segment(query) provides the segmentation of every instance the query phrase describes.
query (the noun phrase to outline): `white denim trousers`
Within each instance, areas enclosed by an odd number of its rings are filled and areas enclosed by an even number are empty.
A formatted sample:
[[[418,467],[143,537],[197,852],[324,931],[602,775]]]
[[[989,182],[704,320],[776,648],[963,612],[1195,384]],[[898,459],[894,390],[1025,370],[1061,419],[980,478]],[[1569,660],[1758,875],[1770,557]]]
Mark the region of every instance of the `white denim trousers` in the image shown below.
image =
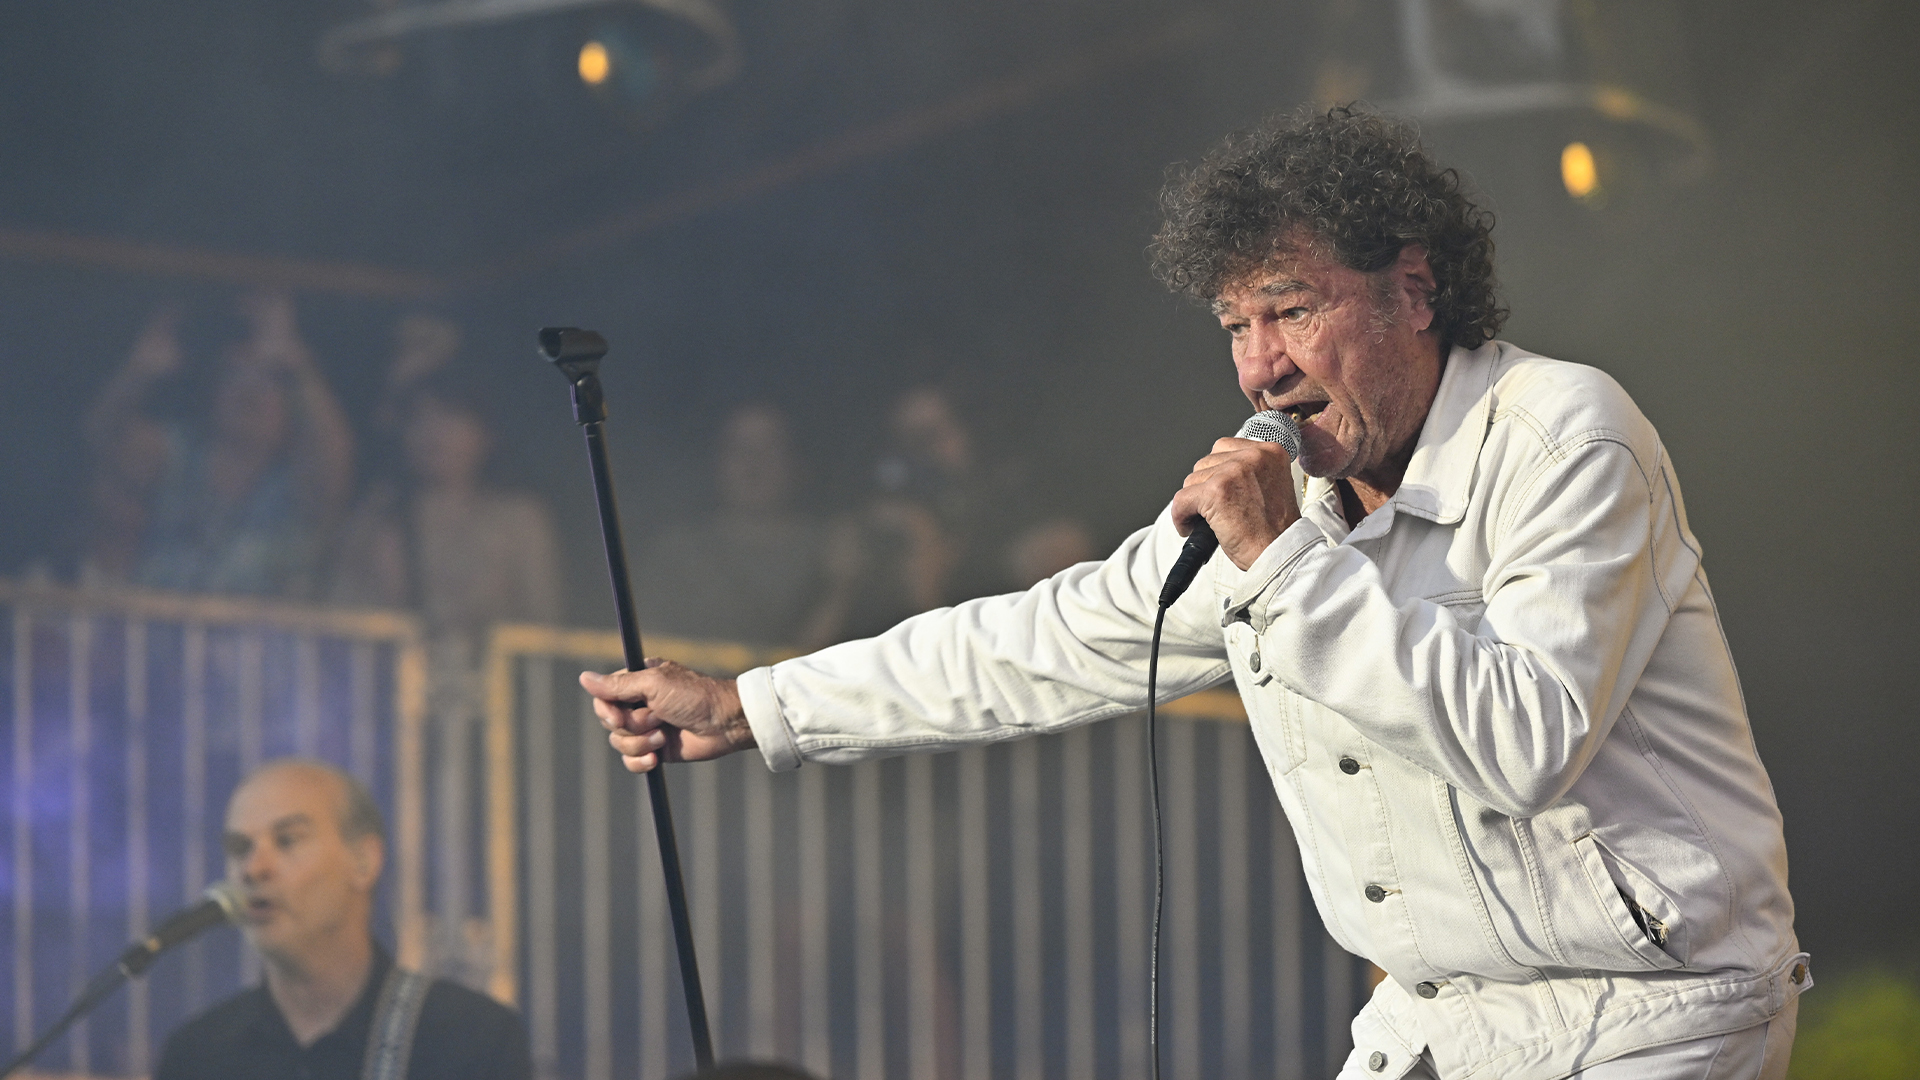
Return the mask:
[[[1700,1038],[1639,1051],[1575,1072],[1567,1080],[1785,1080],[1796,1026],[1798,1001],[1796,997],[1769,1022],[1737,1032]],[[1407,1080],[1440,1080],[1428,1055],[1423,1054],[1419,1062],[1405,1074]]]

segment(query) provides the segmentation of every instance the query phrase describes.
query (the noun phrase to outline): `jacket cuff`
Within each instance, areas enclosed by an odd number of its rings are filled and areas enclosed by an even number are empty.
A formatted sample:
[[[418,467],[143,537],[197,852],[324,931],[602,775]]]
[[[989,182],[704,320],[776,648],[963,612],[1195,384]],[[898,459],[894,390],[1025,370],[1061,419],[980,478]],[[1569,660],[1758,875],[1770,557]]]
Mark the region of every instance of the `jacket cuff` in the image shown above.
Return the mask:
[[[749,670],[738,677],[736,687],[751,730],[769,769],[776,772],[798,768],[803,763],[796,738],[784,718],[775,692],[772,669],[766,666]]]
[[[1279,535],[1246,570],[1242,571],[1222,555],[1218,557],[1215,578],[1216,594],[1221,598],[1222,614],[1220,620],[1222,627],[1240,619],[1251,619],[1258,629],[1264,629],[1264,612],[1258,610],[1248,611],[1258,599],[1276,586],[1309,552],[1328,545],[1328,538],[1318,527],[1304,517],[1297,520]]]

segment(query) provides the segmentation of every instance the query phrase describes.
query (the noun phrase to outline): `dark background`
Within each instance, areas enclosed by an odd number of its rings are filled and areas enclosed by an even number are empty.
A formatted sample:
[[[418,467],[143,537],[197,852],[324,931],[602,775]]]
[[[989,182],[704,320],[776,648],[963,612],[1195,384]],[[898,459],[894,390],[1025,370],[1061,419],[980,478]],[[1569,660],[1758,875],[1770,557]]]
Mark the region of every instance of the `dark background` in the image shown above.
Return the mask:
[[[410,310],[439,311],[467,327],[466,371],[489,389],[503,433],[500,478],[548,492],[568,532],[572,620],[609,624],[583,464],[561,383],[532,352],[538,325],[592,325],[615,343],[607,377],[629,529],[638,535],[707,506],[709,435],[730,406],[750,398],[778,401],[798,420],[817,502],[842,507],[861,489],[892,397],[926,381],[952,389],[993,460],[1026,475],[1026,500],[1082,517],[1105,544],[1150,518],[1212,437],[1234,427],[1241,412],[1219,330],[1152,282],[1144,254],[1165,169],[1269,113],[1310,101],[1330,59],[1376,73],[1358,91],[1389,102],[1396,90],[1367,4],[1053,0],[735,0],[744,60],[739,78],[647,126],[591,97],[571,74],[579,25],[477,36],[457,49],[417,49],[388,79],[341,77],[314,61],[318,34],[369,9],[351,0],[14,1],[0,13],[0,574],[66,573],[85,500],[79,418],[157,301],[187,304],[189,347],[203,360],[237,331],[234,283],[175,259],[143,271],[32,237],[103,238],[174,252],[209,252],[385,267],[433,279],[412,298],[376,286],[301,290],[302,325],[350,411],[363,417],[382,378],[393,321]],[[1677,146],[1576,114],[1425,124],[1432,145],[1468,174],[1500,216],[1501,272],[1514,315],[1504,336],[1539,352],[1598,365],[1622,381],[1659,426],[1677,464],[1787,822],[1802,942],[1826,965],[1919,957],[1919,737],[1905,679],[1916,666],[1916,373],[1908,347],[1920,140],[1920,14],[1896,1],[1815,4],[1690,1],[1606,5],[1590,62],[1687,112],[1705,129],[1710,156],[1694,179],[1671,179]],[[1603,206],[1576,205],[1558,186],[1557,149],[1573,136],[1614,143],[1628,166]]]

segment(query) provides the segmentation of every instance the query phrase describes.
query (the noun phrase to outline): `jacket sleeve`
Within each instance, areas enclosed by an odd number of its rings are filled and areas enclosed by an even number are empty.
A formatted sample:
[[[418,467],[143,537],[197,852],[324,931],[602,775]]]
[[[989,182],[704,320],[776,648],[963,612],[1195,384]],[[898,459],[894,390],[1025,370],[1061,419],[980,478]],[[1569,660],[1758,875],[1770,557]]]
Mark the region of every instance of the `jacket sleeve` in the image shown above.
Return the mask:
[[[1487,566],[1480,583],[1485,612],[1471,629],[1444,603],[1390,597],[1378,566],[1352,546],[1332,546],[1309,522],[1296,523],[1259,562],[1278,567],[1250,600],[1263,654],[1287,688],[1338,713],[1368,738],[1508,816],[1531,817],[1563,796],[1587,765],[1624,706],[1698,564],[1658,442],[1642,459],[1620,438],[1601,431],[1535,456],[1524,472],[1504,483],[1488,524]]]
[[[1074,566],[1022,593],[983,598],[917,615],[875,638],[841,644],[741,676],[739,686],[747,715],[770,769],[793,768],[805,760],[840,763],[909,751],[947,749],[1051,731],[1137,711],[1145,706],[1148,646],[1161,582],[1184,542],[1164,512],[1155,524],[1134,534],[1107,560]],[[1168,613],[1162,644],[1158,695],[1163,702],[1218,683],[1231,675],[1222,647],[1217,598],[1209,583],[1215,566],[1227,565],[1220,555]]]

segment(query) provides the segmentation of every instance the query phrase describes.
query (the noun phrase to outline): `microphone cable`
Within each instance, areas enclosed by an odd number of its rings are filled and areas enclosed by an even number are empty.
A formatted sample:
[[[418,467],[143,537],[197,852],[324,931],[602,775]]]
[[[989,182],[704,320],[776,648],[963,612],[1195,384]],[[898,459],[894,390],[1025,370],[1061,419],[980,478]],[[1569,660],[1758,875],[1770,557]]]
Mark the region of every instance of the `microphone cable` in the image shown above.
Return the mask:
[[[1157,725],[1157,668],[1164,621],[1169,608],[1182,595],[1218,548],[1218,538],[1203,520],[1193,528],[1160,593],[1151,637],[1147,681],[1147,758],[1154,852],[1154,902],[1150,946],[1149,1039],[1151,1080],[1160,1080],[1159,1014],[1160,997],[1159,974],[1165,883],[1165,848],[1159,780]],[[1291,460],[1299,456],[1301,432],[1293,418],[1279,411],[1267,410],[1256,413],[1243,424],[1236,437],[1280,444]]]
[[[1164,892],[1164,845],[1157,751],[1157,667],[1161,636],[1168,605],[1162,604],[1157,609],[1151,640],[1148,673],[1147,739],[1149,785],[1154,851],[1154,901],[1151,931],[1150,962],[1149,1036],[1151,1068],[1151,1080],[1160,1080],[1159,1013],[1160,994],[1159,969]]]

